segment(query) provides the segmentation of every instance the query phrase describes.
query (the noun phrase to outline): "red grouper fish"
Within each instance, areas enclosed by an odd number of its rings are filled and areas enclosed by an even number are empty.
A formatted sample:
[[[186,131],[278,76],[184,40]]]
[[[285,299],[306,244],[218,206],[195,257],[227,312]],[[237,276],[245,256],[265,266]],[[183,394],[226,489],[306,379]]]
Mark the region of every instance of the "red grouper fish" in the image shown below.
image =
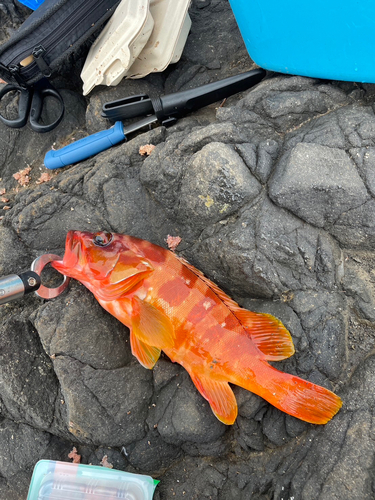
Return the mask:
[[[52,266],[63,274],[78,280],[92,292],[103,308],[129,328],[132,353],[145,368],[153,368],[163,350],[172,361],[180,364],[187,370],[199,392],[207,400],[218,419],[225,424],[233,424],[237,416],[237,402],[229,383],[237,385],[260,396],[279,409],[302,420],[316,424],[324,424],[336,414],[342,405],[340,398],[325,388],[275,369],[267,361],[283,360],[294,354],[294,346],[290,334],[280,321],[268,314],[251,312],[242,308],[193,266],[170,251],[146,241],[131,236],[102,232],[94,233],[71,231],[67,234],[65,254],[62,261],[53,261]]]

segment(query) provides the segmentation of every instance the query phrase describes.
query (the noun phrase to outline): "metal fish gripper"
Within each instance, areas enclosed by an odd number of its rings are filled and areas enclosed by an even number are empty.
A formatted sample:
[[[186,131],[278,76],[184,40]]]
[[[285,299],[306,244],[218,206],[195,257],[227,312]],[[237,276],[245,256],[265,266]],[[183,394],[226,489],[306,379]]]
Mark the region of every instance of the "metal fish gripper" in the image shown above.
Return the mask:
[[[12,274],[0,278],[0,305],[5,304],[11,301],[16,300],[29,293],[34,292],[40,297],[46,299],[51,299],[60,295],[68,286],[70,278],[64,275],[62,284],[54,288],[49,288],[43,285],[41,281],[41,273],[45,266],[52,261],[61,259],[58,255],[52,254],[43,254],[35,259],[31,265],[30,270],[19,274]]]

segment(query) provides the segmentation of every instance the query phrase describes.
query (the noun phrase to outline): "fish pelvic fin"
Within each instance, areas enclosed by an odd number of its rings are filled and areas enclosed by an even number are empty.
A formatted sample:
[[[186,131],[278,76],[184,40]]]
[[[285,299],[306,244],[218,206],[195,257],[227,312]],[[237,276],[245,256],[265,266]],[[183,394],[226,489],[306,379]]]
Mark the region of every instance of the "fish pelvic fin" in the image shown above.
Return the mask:
[[[271,361],[277,361],[285,359],[293,355],[295,351],[293,341],[289,332],[279,320],[270,314],[252,312],[238,307],[232,311],[240,322],[251,339],[264,356],[264,359]]]
[[[194,384],[202,396],[208,401],[215,416],[223,423],[227,425],[232,425],[237,418],[238,410],[237,403],[233,391],[229,385],[229,383],[225,381],[218,381],[214,380],[210,377],[203,375],[198,375],[200,376],[190,374]]]
[[[158,360],[162,351],[156,347],[146,344],[137,338],[131,330],[130,336],[130,340],[131,348],[133,355],[137,358],[141,365],[148,369],[152,369]]]
[[[153,346],[159,349],[173,347],[175,335],[174,328],[171,321],[164,313],[148,302],[145,301],[136,296],[132,296],[132,313],[131,317],[132,329],[132,333],[142,342],[150,346]]]

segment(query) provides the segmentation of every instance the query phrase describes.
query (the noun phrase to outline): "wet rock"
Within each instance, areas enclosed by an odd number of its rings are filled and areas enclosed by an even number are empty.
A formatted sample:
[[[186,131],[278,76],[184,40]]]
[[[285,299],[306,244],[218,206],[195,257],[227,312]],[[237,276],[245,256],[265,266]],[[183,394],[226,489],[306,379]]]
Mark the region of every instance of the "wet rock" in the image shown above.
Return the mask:
[[[252,92],[247,94],[239,104],[241,110],[248,110],[257,112],[264,119],[270,121],[277,130],[284,134],[312,118],[333,110],[337,107],[350,103],[350,99],[345,92],[330,83],[322,82],[318,80],[305,78],[298,76],[278,76],[266,80],[260,89],[259,87]]]
[[[334,223],[340,215],[364,204],[369,198],[366,188],[350,158],[344,151],[314,144],[299,143],[293,148],[285,162],[280,162],[277,170],[270,183],[270,197],[279,205],[291,211],[304,220],[315,226],[324,227]]]
[[[84,227],[88,230],[94,227],[108,228],[108,224],[102,215],[103,211],[93,206],[80,197],[61,192],[52,192],[50,186],[42,185],[33,191],[23,193],[22,200],[7,216],[12,226],[17,233],[22,233],[24,241],[34,249],[41,251],[48,249],[52,250],[64,248],[66,233],[73,228]]]
[[[261,187],[257,180],[251,175],[237,154],[229,146],[219,143],[213,142],[202,148],[200,152],[193,155],[191,164],[187,166],[187,172],[182,181],[180,196],[185,200],[184,208],[181,212],[181,218],[189,218],[197,228],[203,228],[221,219],[228,217],[236,211],[243,205],[253,200],[260,193]]]
[[[3,451],[0,458],[0,469],[1,473],[0,488],[0,493],[3,498],[14,500],[26,498],[33,468],[38,460],[47,459],[54,459],[63,460],[67,458],[71,445],[66,441],[57,438],[51,434],[36,429],[30,426],[10,420],[2,418],[0,424],[0,444]]]
[[[37,333],[30,323],[18,314],[12,315],[3,314],[0,330],[1,345],[0,358],[0,386],[1,414],[18,422],[27,423],[39,429],[49,430],[54,417],[54,404],[58,389],[58,383],[50,360],[43,350]]]
[[[302,326],[307,334],[309,341],[309,353],[314,355],[315,361],[315,365],[321,373],[332,379],[336,379],[339,375],[343,367],[343,362],[345,358],[345,337],[346,323],[345,312],[347,305],[345,299],[342,294],[338,294],[323,292],[318,293],[309,291],[303,292],[296,292],[291,305],[300,318]]]
[[[156,429],[151,429],[143,439],[137,441],[134,445],[125,450],[129,461],[136,469],[148,472],[155,473],[155,471],[163,471],[177,460],[181,455],[181,451],[180,447],[166,442]]]
[[[0,274],[3,276],[17,272],[18,273],[25,271],[30,265],[31,256],[28,248],[16,234],[10,228],[4,227],[0,227]],[[8,249],[12,249],[11,253]]]
[[[54,368],[60,383],[67,414],[65,424],[76,439],[84,443],[95,444],[106,443],[110,446],[122,446],[143,438],[145,434],[145,420],[152,391],[150,383],[151,373],[139,365],[131,368],[125,367],[114,370],[96,370],[87,365],[66,356],[58,356],[54,361]]]
[[[374,196],[375,194],[375,175],[374,171],[375,159],[375,148],[369,147],[362,148],[354,148],[350,150],[350,154],[358,169],[359,173],[371,195]]]
[[[163,415],[158,423],[158,431],[165,441],[174,444],[180,444],[184,442],[205,443],[216,440],[225,433],[226,426],[217,420],[208,404],[196,390],[191,381],[184,372],[179,382],[174,384],[174,393]]]
[[[255,177],[263,184],[267,182],[272,170],[279,151],[279,144],[274,140],[268,140],[261,142],[256,148],[255,144],[250,143],[238,144],[236,148],[240,155]]]
[[[347,294],[354,298],[354,305],[356,312],[359,316],[359,317],[367,320],[373,322],[375,321],[375,304],[373,287],[370,285],[372,280],[366,271],[359,266],[352,262],[347,262],[345,266],[345,273],[342,282],[343,287]]]
[[[50,301],[39,308],[32,321],[37,329],[45,351],[52,358],[63,355],[79,361],[96,369],[116,369],[128,365],[131,359],[128,329],[103,310],[90,293],[82,293],[82,287],[78,286],[70,291],[69,296],[65,298],[65,307],[61,311],[61,304],[57,301]]]
[[[255,420],[238,417],[237,419],[237,423],[239,427],[239,434],[237,438],[240,445],[246,450],[251,450],[264,451],[264,436],[262,430],[261,425],[257,422]]]
[[[375,203],[373,199],[371,199],[360,206],[340,215],[331,228],[330,233],[339,241],[343,248],[372,249],[375,241]]]
[[[30,176],[34,183],[40,176],[45,154],[55,145],[59,148],[72,142],[76,134],[84,125],[85,111],[86,105],[84,99],[76,92],[58,88],[64,100],[65,110],[64,117],[58,128],[56,128],[49,132],[38,134],[37,140],[35,140],[35,134],[28,125],[21,129],[12,129],[0,122],[0,132],[2,140],[0,142],[0,168],[2,180],[2,184],[8,191],[17,187],[17,183],[12,175],[30,165],[31,169]],[[51,121],[51,117],[46,117],[47,122]]]
[[[168,498],[174,496],[178,498],[183,498],[187,493],[193,499],[203,498],[201,499],[217,498],[220,490],[224,485],[226,480],[226,475],[211,464],[207,462],[202,462],[198,459],[187,458],[183,462],[183,467],[173,468],[166,474],[167,480],[164,484],[160,483],[158,487],[161,498]],[[195,477],[194,485],[192,484],[191,475],[194,469]]]

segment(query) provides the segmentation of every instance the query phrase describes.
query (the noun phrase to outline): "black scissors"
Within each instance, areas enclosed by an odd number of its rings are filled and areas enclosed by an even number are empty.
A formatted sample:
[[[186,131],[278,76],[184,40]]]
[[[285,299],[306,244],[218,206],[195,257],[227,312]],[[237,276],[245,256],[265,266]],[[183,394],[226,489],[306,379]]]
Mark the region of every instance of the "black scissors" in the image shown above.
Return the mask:
[[[15,91],[19,93],[18,116],[16,119],[9,119],[0,114],[0,120],[6,125],[13,128],[20,128],[26,125],[29,117],[31,129],[36,132],[43,133],[48,132],[55,128],[62,120],[64,113],[64,105],[62,97],[59,93],[49,82],[45,77],[30,87],[23,87],[12,84],[7,84],[0,92],[0,101],[7,94]],[[39,122],[43,110],[44,102],[46,97],[51,97],[57,101],[58,105],[58,117],[52,122],[47,124],[43,124]]]

